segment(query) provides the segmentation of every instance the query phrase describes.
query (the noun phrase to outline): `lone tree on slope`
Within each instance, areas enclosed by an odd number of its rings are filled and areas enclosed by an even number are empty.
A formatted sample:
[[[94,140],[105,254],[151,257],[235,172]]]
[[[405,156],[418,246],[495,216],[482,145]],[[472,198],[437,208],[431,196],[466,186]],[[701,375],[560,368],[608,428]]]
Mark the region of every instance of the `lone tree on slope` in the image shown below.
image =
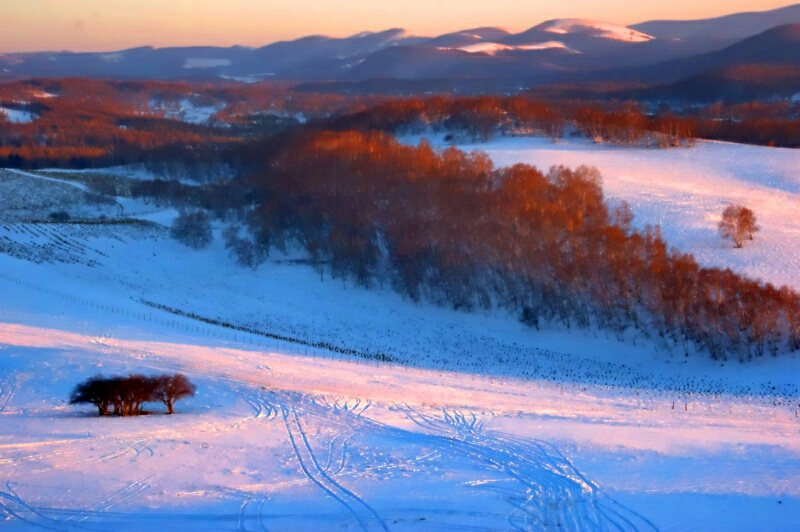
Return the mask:
[[[173,223],[170,232],[171,236],[180,242],[195,249],[203,248],[209,245],[213,238],[210,218],[203,210],[192,210],[180,213]]]
[[[736,248],[742,248],[745,239],[753,240],[753,234],[761,229],[757,224],[754,212],[748,208],[741,205],[730,204],[724,210],[718,226],[721,236],[724,238],[733,240]]]

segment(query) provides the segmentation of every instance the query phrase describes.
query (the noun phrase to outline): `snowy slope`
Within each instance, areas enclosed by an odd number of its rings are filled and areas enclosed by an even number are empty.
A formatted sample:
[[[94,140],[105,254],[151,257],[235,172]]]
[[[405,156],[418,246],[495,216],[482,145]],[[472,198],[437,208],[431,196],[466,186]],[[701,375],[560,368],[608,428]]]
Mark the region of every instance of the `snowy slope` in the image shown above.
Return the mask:
[[[630,28],[607,23],[583,19],[557,19],[542,23],[534,28],[535,30],[562,35],[568,34],[595,37],[618,41],[631,42],[646,42],[654,39],[654,37]]]
[[[35,113],[2,107],[0,107],[0,120],[4,119],[12,123],[30,123],[38,116],[34,114]]]
[[[692,254],[703,265],[726,267],[764,281],[800,289],[800,255],[793,251],[800,249],[800,150],[737,145],[719,142],[699,142],[692,148],[667,149],[625,148],[600,145],[580,138],[555,142],[546,139],[518,137],[497,139],[488,143],[459,145],[461,149],[486,151],[499,167],[521,162],[533,165],[544,171],[555,165],[574,167],[581,165],[595,166],[601,171],[605,196],[612,200],[627,200],[633,209],[635,226],[659,225],[669,244]],[[739,203],[749,206],[756,214],[761,230],[743,249],[735,249],[720,237],[716,226],[727,203]],[[440,138],[433,138],[434,143],[445,145]],[[416,142],[418,138],[409,138],[408,142]]]
[[[25,223],[9,217],[0,223],[0,243],[13,243],[16,255],[0,254],[0,516],[4,528],[105,529],[133,528],[280,530],[350,528],[394,530],[464,528],[493,529],[640,530],[665,529],[786,530],[800,512],[800,426],[797,416],[799,360],[795,357],[726,364],[664,352],[643,338],[614,339],[594,332],[531,331],[500,313],[465,314],[426,305],[414,305],[387,291],[366,291],[320,275],[291,256],[275,256],[255,273],[233,265],[218,239],[210,249],[194,252],[166,238],[166,228],[150,224],[91,225]],[[177,415],[169,417],[153,405],[153,415],[123,419],[94,417],[92,409],[64,404],[73,385],[95,373],[135,373],[183,372],[198,384],[198,396],[177,404]],[[59,191],[59,205],[82,201],[51,181],[6,174],[19,198]],[[143,299],[262,332],[250,334],[171,314],[144,304]],[[174,213],[120,198],[126,211],[168,223]],[[377,352],[390,356],[392,363],[375,363]],[[322,342],[336,348],[332,351],[310,345]]]
[[[516,45],[512,46],[491,42],[485,42],[462,46],[456,49],[472,53],[484,53],[493,55],[499,51],[514,50],[535,50],[558,49],[569,49],[563,43],[556,41],[548,41],[546,42],[536,43],[524,45]]]

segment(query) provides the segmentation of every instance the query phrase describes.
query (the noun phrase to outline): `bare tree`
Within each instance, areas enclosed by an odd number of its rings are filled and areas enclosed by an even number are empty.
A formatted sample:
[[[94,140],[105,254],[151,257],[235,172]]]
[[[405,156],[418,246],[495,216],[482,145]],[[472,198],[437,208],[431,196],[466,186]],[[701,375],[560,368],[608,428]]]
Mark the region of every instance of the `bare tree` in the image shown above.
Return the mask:
[[[761,229],[757,224],[754,212],[748,208],[741,205],[729,204],[724,210],[718,226],[721,236],[724,238],[733,240],[736,248],[742,248],[745,239],[753,240],[753,234]]]
[[[185,397],[194,396],[196,388],[183,374],[176,374],[171,376],[167,375],[163,375],[157,378],[157,384],[153,395],[153,399],[163,402],[166,406],[168,410],[168,414],[174,414],[174,403],[178,400]]]
[[[225,243],[225,247],[230,251],[231,255],[235,257],[238,264],[249,267],[254,271],[267,259],[267,247],[257,244],[250,236],[240,237],[239,234],[241,230],[239,226],[235,225],[231,225],[223,231],[223,238]]]
[[[209,245],[213,238],[210,219],[208,215],[203,211],[199,210],[193,210],[180,213],[173,223],[170,232],[171,236],[184,244],[197,249],[205,247]]]
[[[109,415],[109,408],[114,402],[115,391],[109,380],[100,375],[96,375],[77,385],[73,390],[70,396],[69,404],[76,404],[85,403],[92,404],[97,407],[100,416]]]

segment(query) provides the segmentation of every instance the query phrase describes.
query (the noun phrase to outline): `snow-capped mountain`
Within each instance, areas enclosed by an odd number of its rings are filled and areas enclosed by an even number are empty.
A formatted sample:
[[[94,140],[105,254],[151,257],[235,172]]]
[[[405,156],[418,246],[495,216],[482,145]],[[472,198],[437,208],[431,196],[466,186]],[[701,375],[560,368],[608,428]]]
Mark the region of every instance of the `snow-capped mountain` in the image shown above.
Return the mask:
[[[703,40],[720,47],[731,44],[740,40],[757,34],[779,25],[800,22],[800,3],[768,11],[740,13],[714,18],[687,21],[671,20],[659,20],[644,22],[630,26],[630,28],[653,36],[658,39],[688,42]]]
[[[545,22],[529,30],[531,32],[545,32],[560,35],[566,35],[605,39],[617,41],[630,42],[646,42],[654,39],[653,36],[637,31],[633,29],[612,24],[583,19],[558,19]]]
[[[242,81],[283,80],[305,83],[356,83],[397,80],[414,81],[413,90],[438,90],[442,85],[462,89],[472,83],[477,91],[510,90],[546,83],[623,79],[644,83],[674,81],[703,72],[694,67],[660,68],[668,60],[715,68],[704,56],[733,45],[731,61],[787,54],[778,42],[755,42],[748,39],[780,24],[800,23],[800,4],[761,13],[743,13],[715,19],[692,21],[655,21],[624,27],[600,21],[580,19],[552,19],[515,34],[497,27],[474,28],[432,37],[417,36],[399,28],[378,32],[364,32],[342,38],[315,35],[256,48],[240,47],[137,48],[106,53],[71,53],[67,52],[7,54],[0,56],[0,78],[49,77],[95,77],[125,79],[172,79],[201,80],[226,79]]]

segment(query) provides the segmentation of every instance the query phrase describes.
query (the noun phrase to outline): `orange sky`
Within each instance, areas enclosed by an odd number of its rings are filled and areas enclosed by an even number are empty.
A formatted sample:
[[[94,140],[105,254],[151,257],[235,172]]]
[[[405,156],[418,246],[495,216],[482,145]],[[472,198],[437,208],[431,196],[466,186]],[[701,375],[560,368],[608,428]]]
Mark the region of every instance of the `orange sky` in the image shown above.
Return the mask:
[[[420,35],[436,35],[450,31],[480,26],[500,26],[518,32],[552,18],[581,17],[626,25],[653,19],[691,19],[718,16],[735,12],[767,10],[788,5],[785,0],[673,0],[666,2],[634,0],[563,0],[556,2],[529,0],[398,0],[387,2],[376,0],[229,0],[221,1],[191,0],[0,0],[0,52],[50,50],[109,51],[143,45],[164,46],[204,45],[227,46],[233,45],[260,46],[279,40],[314,34],[345,36],[367,30],[377,31],[399,26]]]

